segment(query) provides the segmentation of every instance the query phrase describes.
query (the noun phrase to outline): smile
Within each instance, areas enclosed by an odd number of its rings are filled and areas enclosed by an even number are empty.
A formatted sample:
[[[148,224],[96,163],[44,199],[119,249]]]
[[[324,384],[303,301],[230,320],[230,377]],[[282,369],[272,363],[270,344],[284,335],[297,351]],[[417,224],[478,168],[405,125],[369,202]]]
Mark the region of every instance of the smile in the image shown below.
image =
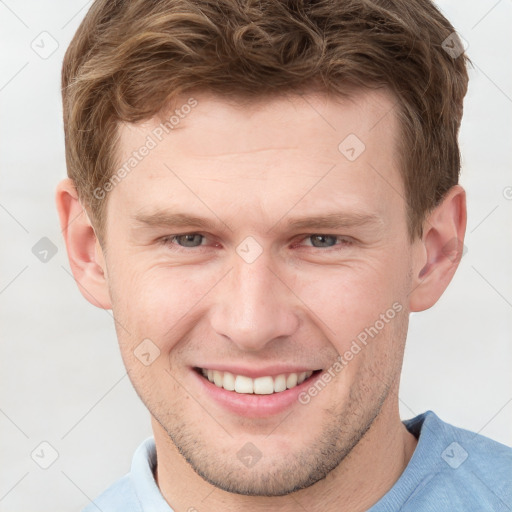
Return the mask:
[[[196,371],[216,386],[225,390],[241,394],[250,394],[267,395],[279,393],[294,388],[321,371],[321,370],[282,374],[275,376],[264,376],[253,378],[242,375],[236,375],[231,372],[200,368],[196,368]]]

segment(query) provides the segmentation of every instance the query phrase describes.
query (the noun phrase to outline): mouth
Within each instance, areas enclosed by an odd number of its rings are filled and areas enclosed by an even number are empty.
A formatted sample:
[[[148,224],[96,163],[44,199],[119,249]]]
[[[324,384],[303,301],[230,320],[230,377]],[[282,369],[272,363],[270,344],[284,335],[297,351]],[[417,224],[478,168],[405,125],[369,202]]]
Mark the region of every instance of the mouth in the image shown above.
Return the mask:
[[[238,375],[230,372],[196,367],[193,369],[202,377],[219,388],[242,395],[276,395],[299,386],[305,382],[314,379],[322,370],[314,370],[299,372],[284,373],[273,376],[270,375],[253,378],[245,375]]]

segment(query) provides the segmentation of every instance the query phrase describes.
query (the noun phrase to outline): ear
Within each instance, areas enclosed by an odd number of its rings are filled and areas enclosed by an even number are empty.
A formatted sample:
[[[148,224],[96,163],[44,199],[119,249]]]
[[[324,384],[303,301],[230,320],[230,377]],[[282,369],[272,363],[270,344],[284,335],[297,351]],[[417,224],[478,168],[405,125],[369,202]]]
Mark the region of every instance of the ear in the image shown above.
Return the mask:
[[[430,214],[424,223],[424,227],[422,239],[417,241],[413,265],[412,290],[409,295],[409,306],[411,312],[419,312],[430,308],[438,301],[450,282],[458,266],[463,254],[467,216],[466,207],[466,195],[464,189],[459,185],[455,185],[448,192],[443,200]]]
[[[93,305],[103,309],[111,309],[111,302],[109,294],[105,262],[102,250],[86,211],[80,203],[74,182],[70,179],[64,179],[59,184],[56,191],[56,202],[60,223],[66,246],[71,269],[76,282],[83,296]]]

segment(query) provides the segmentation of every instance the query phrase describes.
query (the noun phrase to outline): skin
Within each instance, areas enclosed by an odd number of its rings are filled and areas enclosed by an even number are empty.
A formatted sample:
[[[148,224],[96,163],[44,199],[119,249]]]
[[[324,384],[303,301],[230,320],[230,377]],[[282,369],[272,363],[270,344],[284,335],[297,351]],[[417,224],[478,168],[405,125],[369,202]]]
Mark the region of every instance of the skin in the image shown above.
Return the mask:
[[[248,511],[335,510],[363,511],[375,503],[394,485],[412,456],[417,442],[400,421],[398,406],[399,380],[410,312],[428,309],[439,299],[452,278],[461,256],[445,250],[464,238],[466,223],[465,191],[457,185],[450,190],[441,204],[425,218],[423,235],[412,242],[408,238],[405,195],[395,150],[399,129],[393,110],[394,98],[384,90],[357,91],[349,98],[329,98],[321,93],[279,97],[256,103],[228,101],[207,93],[195,94],[198,105],[108,195],[104,240],[100,243],[70,180],[62,180],[57,191],[57,204],[72,271],[83,294],[92,304],[113,310],[121,353],[133,386],[150,412],[159,460],[155,477],[163,495],[174,510]],[[403,308],[306,406],[296,402],[284,412],[261,418],[246,418],[228,411],[203,394],[191,367],[224,363],[260,367],[278,362],[326,370],[349,349],[356,336],[374,323],[397,302]],[[375,223],[332,228],[294,229],[286,224],[293,218],[340,212],[374,215]],[[139,219],[157,211],[190,213],[219,224],[211,229],[146,224]],[[124,162],[160,122],[155,118],[138,125],[120,125],[119,163]],[[357,159],[349,162],[337,147],[350,134],[355,134],[367,146]],[[153,363],[145,367],[133,352],[148,337],[161,351]],[[247,236],[255,238],[263,253],[249,264],[235,250]],[[236,453],[249,441],[263,454],[253,468],[244,467]],[[170,235],[201,234],[188,240]]]

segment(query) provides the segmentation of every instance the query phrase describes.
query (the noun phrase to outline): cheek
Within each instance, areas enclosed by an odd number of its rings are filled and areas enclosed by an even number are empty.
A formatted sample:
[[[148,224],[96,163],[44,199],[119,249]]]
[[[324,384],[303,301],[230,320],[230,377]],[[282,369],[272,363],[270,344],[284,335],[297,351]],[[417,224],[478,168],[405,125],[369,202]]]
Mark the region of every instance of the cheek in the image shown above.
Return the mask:
[[[146,338],[151,339],[164,352],[168,352],[190,325],[191,319],[200,308],[201,301],[219,279],[210,269],[202,272],[191,268],[154,267],[150,268],[134,266],[118,266],[115,273],[109,275],[111,290],[113,311],[118,324],[118,337],[125,350],[134,349],[136,345]]]
[[[298,290],[297,293],[316,315],[320,327],[331,340],[336,340],[338,352],[343,349],[366,328],[374,325],[380,319],[380,315],[388,313],[387,319],[394,316],[393,303],[403,303],[404,284],[403,271],[397,267],[397,262],[388,261],[383,257],[373,261],[369,261],[350,266],[323,268],[308,272],[307,278],[299,273],[295,281]]]
[[[111,290],[113,313],[118,322],[117,329],[122,352],[133,352],[143,340],[150,339],[158,346],[160,351],[167,354],[190,332],[194,325],[203,322],[208,309],[215,305],[218,284],[226,272],[226,267],[212,265],[175,267],[160,265],[148,266],[141,260],[113,255],[113,261],[120,262],[109,270],[109,283]],[[290,290],[290,303],[301,309],[297,313],[313,322],[332,342],[340,353],[348,349],[351,341],[367,328],[371,326],[403,296],[404,284],[403,274],[405,262],[393,257],[397,252],[388,250],[362,260],[345,265],[306,265],[287,273],[285,268],[280,273]],[[293,295],[297,296],[304,305],[297,304],[297,299]]]
[[[186,334],[187,317],[202,294],[197,281],[186,276],[182,270],[170,269],[149,269],[145,267],[117,265],[114,272],[109,273],[113,313],[116,320],[116,330],[122,358],[132,383],[142,401],[152,410],[154,404],[162,400],[161,391],[165,390],[165,397],[172,397],[179,393],[179,387],[170,372],[169,354],[175,346]]]

